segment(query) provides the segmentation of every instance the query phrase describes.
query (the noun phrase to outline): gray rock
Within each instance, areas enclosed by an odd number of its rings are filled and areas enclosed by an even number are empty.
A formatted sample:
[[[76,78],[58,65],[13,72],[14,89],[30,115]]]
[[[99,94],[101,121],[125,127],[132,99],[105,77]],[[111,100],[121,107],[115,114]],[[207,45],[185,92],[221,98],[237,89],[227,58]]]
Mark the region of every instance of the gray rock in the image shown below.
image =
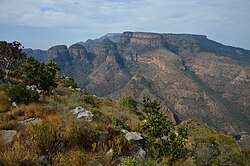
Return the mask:
[[[17,133],[17,131],[15,130],[0,130],[0,139],[7,143],[11,143],[13,140]]]
[[[144,139],[141,133],[135,132],[130,132],[125,129],[123,129],[121,130],[127,140],[133,142],[140,142],[144,140]]]
[[[71,112],[71,113],[75,115],[81,112],[85,112],[86,109],[80,106],[77,107],[69,112]]]
[[[11,106],[12,105],[14,107],[18,107],[17,102],[12,102]]]
[[[86,109],[80,106],[72,110],[69,112],[75,115],[77,115],[76,118],[79,119],[85,120],[88,121],[92,121],[94,117],[94,114]]]
[[[82,92],[81,88],[76,88],[75,91],[80,92],[82,93],[83,91]]]
[[[42,124],[43,120],[40,118],[31,118],[21,121],[18,122],[20,130],[21,129],[25,129],[28,125],[32,124],[33,125],[38,124]]]
[[[39,95],[39,99],[38,100],[39,102],[43,102],[44,100],[44,96],[43,95]]]
[[[92,121],[94,116],[90,111],[84,111],[86,112],[81,112],[77,115],[77,119],[83,119],[87,121]]]
[[[48,165],[49,161],[49,156],[47,155],[43,155],[39,157],[38,160],[39,164],[42,165]]]
[[[133,155],[136,159],[140,161],[144,161],[146,159],[147,153],[145,150],[140,147],[137,148],[139,148],[137,152]]]
[[[141,146],[142,146],[145,140],[145,139],[141,133],[135,132],[130,132],[125,129],[122,129],[121,131],[127,140],[132,144],[133,148],[133,149],[132,153],[133,155],[137,160],[144,161],[146,158],[147,153],[146,152]]]

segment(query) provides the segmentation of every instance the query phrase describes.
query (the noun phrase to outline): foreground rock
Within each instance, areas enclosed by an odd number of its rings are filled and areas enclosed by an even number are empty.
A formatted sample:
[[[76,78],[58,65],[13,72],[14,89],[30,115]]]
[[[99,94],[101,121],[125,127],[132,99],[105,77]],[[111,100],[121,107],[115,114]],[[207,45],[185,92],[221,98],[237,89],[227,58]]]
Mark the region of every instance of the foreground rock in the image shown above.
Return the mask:
[[[127,140],[132,144],[133,148],[133,156],[138,159],[138,160],[143,161],[146,159],[147,153],[142,147],[144,142],[145,142],[145,139],[141,133],[135,132],[130,132],[125,129],[122,129],[121,131]]]
[[[17,131],[15,130],[0,130],[0,140],[2,140],[7,143],[11,143],[16,135],[17,133]]]
[[[23,121],[20,121],[18,122],[19,126],[20,129],[24,129],[29,125],[42,124],[43,120],[40,118],[30,118]]]
[[[135,132],[130,132],[125,129],[123,129],[120,131],[124,134],[125,138],[133,144],[141,144],[145,141],[144,138],[141,133]]]
[[[77,115],[77,117],[75,118],[87,121],[92,121],[94,117],[94,114],[86,109],[80,106],[77,107],[69,112],[75,115]]]

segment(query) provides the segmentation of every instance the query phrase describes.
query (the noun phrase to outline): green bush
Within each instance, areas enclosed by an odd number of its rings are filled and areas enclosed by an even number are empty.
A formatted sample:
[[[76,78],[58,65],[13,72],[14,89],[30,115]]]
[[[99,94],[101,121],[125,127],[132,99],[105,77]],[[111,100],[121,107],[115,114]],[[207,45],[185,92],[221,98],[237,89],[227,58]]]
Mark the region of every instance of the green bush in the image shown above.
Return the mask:
[[[9,86],[5,87],[4,92],[5,90],[5,93],[9,96],[12,101],[16,101],[21,103],[28,104],[32,102],[37,102],[39,98],[39,94],[36,91],[32,90],[26,89],[26,86],[23,84],[16,84],[18,85]]]
[[[26,85],[36,85],[39,89],[47,91],[51,91],[53,88],[57,86],[56,81],[56,74],[59,69],[54,61],[47,64],[42,63],[32,58],[27,58],[25,62],[22,67],[23,73],[24,71],[25,78],[24,78]]]
[[[84,95],[83,97],[83,101],[88,104],[92,105],[92,106],[97,108],[100,106],[98,106],[94,97],[95,96],[89,95]]]
[[[133,157],[130,156],[126,158],[122,161],[123,162],[118,165],[119,166],[141,166],[141,164]]]
[[[69,77],[70,78],[67,78],[64,80],[63,87],[68,87],[77,88],[78,87],[77,83],[75,83],[74,79]]]
[[[185,140],[187,137],[187,131],[185,127],[184,126],[180,126],[176,129],[175,130],[171,128],[170,123],[168,120],[168,117],[166,113],[164,113],[160,110],[161,108],[159,103],[157,100],[151,101],[148,97],[144,97],[143,103],[144,107],[143,111],[148,115],[141,126],[142,131],[148,136],[148,140],[147,140],[145,145],[150,149],[153,156],[157,158],[160,157],[167,156],[171,159],[169,160],[172,161],[177,160],[181,154],[181,153],[184,148],[185,144]]]

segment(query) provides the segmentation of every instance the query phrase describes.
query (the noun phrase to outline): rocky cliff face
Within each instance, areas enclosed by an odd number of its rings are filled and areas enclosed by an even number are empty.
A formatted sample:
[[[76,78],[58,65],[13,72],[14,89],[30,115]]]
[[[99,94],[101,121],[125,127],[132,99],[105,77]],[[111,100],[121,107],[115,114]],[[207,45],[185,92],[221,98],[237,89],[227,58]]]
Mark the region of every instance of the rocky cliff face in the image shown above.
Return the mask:
[[[54,46],[48,49],[48,58],[50,61],[63,62],[67,62],[71,60],[71,55],[70,57],[69,51],[66,45],[56,45],[58,46]]]
[[[177,34],[163,34],[136,32],[125,32],[115,37],[113,41],[107,38],[90,40],[81,44],[72,45],[68,50],[66,46],[59,46],[53,47],[48,50],[48,59],[61,63],[67,63],[70,65],[61,65],[61,71],[74,77],[78,84],[86,89],[90,92],[100,96],[108,96],[112,98],[116,98],[126,93],[131,95],[141,101],[144,95],[148,95],[154,98],[160,99],[163,105],[176,114],[180,119],[193,118],[199,119],[211,126],[216,127],[232,134],[232,135],[240,131],[250,131],[250,105],[248,101],[250,100],[250,74],[250,51],[238,48],[223,45],[208,39],[203,35]]]
[[[70,56],[74,57],[72,58],[81,59],[87,59],[88,55],[87,56],[87,52],[84,46],[83,45],[76,43],[78,44],[73,44],[73,45],[69,47],[69,52]]]
[[[163,46],[165,42],[162,34],[152,33],[134,32],[124,32],[121,36],[119,42],[126,45],[126,44],[135,45],[141,45],[151,47],[158,47]]]
[[[96,56],[96,57],[93,62],[95,66],[98,66],[106,61],[111,62],[117,59],[118,55],[119,56],[117,52],[116,44],[112,42],[112,41],[108,39],[105,39],[97,43],[93,50],[93,51]]]

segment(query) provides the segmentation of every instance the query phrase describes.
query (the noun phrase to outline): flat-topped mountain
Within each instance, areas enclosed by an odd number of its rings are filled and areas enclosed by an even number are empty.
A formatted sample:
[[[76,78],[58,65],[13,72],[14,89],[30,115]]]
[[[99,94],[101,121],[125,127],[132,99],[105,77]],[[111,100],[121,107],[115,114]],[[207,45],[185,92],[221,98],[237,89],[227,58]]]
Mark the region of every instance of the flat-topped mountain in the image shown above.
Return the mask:
[[[243,131],[249,132],[250,126],[250,51],[244,49],[224,45],[209,39],[205,35],[182,34],[151,33],[137,32],[125,32],[121,34],[110,34],[95,40],[89,40],[72,45],[69,49],[65,46],[55,46],[50,48],[47,53],[47,61],[54,61],[58,63],[62,73],[73,76],[79,85],[95,95],[116,98],[123,94],[129,94],[140,100],[145,95],[157,98],[181,119],[194,118],[200,119],[207,124],[225,131],[233,135]],[[26,53],[38,59],[43,59],[33,51],[25,49]]]

